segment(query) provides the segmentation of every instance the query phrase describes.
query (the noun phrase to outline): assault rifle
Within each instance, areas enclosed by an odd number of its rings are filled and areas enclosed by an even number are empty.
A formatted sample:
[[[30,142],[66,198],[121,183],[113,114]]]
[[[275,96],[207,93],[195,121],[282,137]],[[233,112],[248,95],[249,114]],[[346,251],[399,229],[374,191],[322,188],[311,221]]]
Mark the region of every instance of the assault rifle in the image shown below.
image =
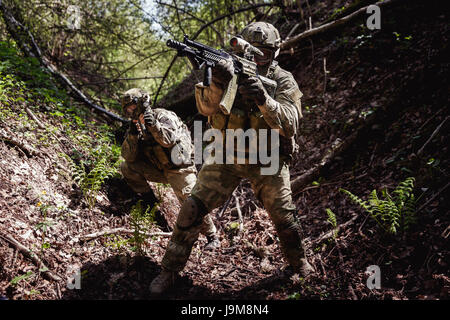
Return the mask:
[[[188,57],[195,70],[204,68],[204,76],[203,85],[210,86],[212,75],[211,69],[221,60],[231,60],[234,67],[234,74],[227,87],[220,103],[220,108],[224,114],[229,114],[231,110],[237,91],[238,85],[238,78],[240,75],[255,76],[259,78],[270,96],[274,97],[277,86],[275,81],[259,75],[258,76],[257,65],[254,61],[254,54],[264,56],[261,51],[243,39],[238,37],[234,37],[229,41],[233,52],[229,53],[223,50],[219,50],[189,39],[186,34],[182,43],[171,39],[167,40],[166,45],[178,51],[178,56],[183,57]]]

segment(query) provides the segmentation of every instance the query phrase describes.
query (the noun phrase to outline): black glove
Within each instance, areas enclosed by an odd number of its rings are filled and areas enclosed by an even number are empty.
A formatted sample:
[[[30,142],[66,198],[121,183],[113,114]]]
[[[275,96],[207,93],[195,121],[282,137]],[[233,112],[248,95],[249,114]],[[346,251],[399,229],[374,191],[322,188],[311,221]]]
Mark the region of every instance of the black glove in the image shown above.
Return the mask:
[[[156,117],[155,113],[153,109],[149,107],[148,106],[144,113],[144,120],[146,125],[151,127],[155,125],[156,123]]]
[[[137,128],[135,123],[131,120],[130,119],[129,126],[129,134],[132,135],[138,135],[139,133],[138,129]]]
[[[254,100],[257,105],[261,106],[265,104],[267,99],[267,93],[261,81],[256,77],[249,77],[242,80],[239,87],[239,91],[244,99]]]
[[[226,85],[230,81],[234,74],[234,68],[233,64],[231,60],[220,60],[215,66],[212,70],[212,77],[214,82],[222,86]]]

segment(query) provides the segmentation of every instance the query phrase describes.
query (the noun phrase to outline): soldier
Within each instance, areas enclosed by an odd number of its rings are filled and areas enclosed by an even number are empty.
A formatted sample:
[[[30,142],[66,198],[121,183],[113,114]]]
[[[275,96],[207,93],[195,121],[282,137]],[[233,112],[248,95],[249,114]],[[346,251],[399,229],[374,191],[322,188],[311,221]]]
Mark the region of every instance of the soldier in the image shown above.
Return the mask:
[[[134,88],[124,92],[121,102],[125,115],[132,120],[121,150],[122,156],[125,160],[121,165],[121,171],[129,186],[147,203],[149,199],[155,198],[148,182],[169,183],[181,204],[188,198],[195,183],[197,171],[193,161],[193,149],[190,133],[185,124],[179,119],[175,113],[161,108],[152,109],[150,105],[150,97],[144,90]],[[208,243],[204,249],[213,249],[219,246],[220,242],[216,234],[216,229],[210,216],[204,218],[200,231],[207,237]],[[173,163],[171,156],[173,149],[180,150],[179,155],[188,154],[191,159],[180,159],[180,164]],[[180,152],[183,148],[186,152]]]
[[[274,175],[261,175],[261,164],[204,164],[200,172],[190,197],[183,203],[171,238],[162,261],[162,272],[151,282],[150,289],[152,294],[162,293],[171,287],[178,272],[183,269],[190,255],[191,250],[198,236],[202,219],[207,213],[223,204],[243,178],[249,179],[256,196],[263,204],[276,228],[284,257],[295,272],[305,276],[314,270],[307,260],[301,240],[300,227],[295,206],[292,200],[290,183],[289,162],[297,146],[294,138],[298,130],[299,120],[302,116],[300,99],[302,95],[292,74],[279,67],[274,59],[279,53],[281,40],[278,31],[273,25],[263,22],[250,23],[242,30],[241,37],[264,53],[264,57],[255,57],[255,61],[258,66],[258,73],[277,82],[277,88],[274,98],[270,97],[258,77],[249,77],[241,80],[238,88],[238,92],[229,116],[220,111],[219,105],[224,91],[234,72],[233,65],[230,61],[222,61],[213,68],[211,85],[207,87],[200,83],[196,85],[195,94],[198,109],[201,114],[208,116],[211,126],[225,133],[225,129],[277,129],[280,136],[280,155],[278,172]]]

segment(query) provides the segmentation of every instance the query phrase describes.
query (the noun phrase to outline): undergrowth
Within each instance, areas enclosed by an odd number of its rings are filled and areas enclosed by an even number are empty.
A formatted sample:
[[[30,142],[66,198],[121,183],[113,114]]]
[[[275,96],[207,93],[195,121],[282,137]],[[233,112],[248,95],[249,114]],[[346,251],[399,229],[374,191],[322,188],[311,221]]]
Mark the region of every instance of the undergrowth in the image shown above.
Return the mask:
[[[155,222],[155,214],[159,207],[159,204],[156,204],[152,207],[143,208],[142,204],[142,200],[140,200],[132,208],[130,212],[130,224],[133,229],[133,236],[129,240],[133,245],[132,249],[139,255],[143,255],[145,242],[149,238],[148,233],[151,229]]]
[[[392,234],[396,234],[399,229],[403,231],[407,230],[415,221],[415,217],[416,211],[415,207],[416,201],[413,191],[415,178],[409,177],[398,185],[394,190],[391,197],[386,187],[381,191],[383,199],[379,198],[376,190],[373,190],[368,197],[368,200],[363,200],[349,191],[341,188],[340,191],[347,195],[352,201],[360,206],[369,213],[371,217],[375,220],[382,229]]]
[[[117,175],[120,162],[120,146],[116,145],[114,135],[111,127],[99,124],[84,106],[80,106],[70,99],[64,90],[60,89],[46,70],[41,67],[37,59],[23,57],[14,42],[0,42],[0,123],[7,123],[12,132],[23,135],[35,148],[49,147],[53,144],[59,144],[59,155],[68,161],[71,176],[82,192],[85,200],[91,210],[95,205],[98,193],[106,179]],[[37,128],[37,124],[28,115],[23,109],[28,108],[37,114],[46,128]],[[60,142],[63,135],[66,143]]]

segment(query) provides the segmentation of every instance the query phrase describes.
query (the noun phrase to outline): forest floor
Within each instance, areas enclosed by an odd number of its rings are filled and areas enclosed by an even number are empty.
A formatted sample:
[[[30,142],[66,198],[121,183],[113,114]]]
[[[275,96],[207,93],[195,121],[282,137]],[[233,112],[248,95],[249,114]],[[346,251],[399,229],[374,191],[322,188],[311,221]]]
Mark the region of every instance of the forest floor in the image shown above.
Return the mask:
[[[336,156],[315,181],[294,193],[310,262],[317,269],[315,274],[305,279],[283,271],[285,267],[276,234],[267,213],[252,193],[248,181],[243,181],[236,194],[244,221],[241,233],[236,227],[238,216],[235,201],[219,218],[217,208],[212,214],[219,233],[222,247],[214,251],[202,250],[207,240],[201,236],[174,290],[160,298],[169,299],[448,299],[450,286],[448,237],[450,232],[448,185],[449,175],[448,64],[448,12],[440,11],[431,4],[414,2],[406,8],[392,8],[383,13],[383,29],[371,32],[357,22],[305,43],[291,55],[285,52],[279,57],[280,65],[293,73],[304,95],[300,154],[292,162],[292,180],[319,162],[337,139],[344,141],[359,127],[363,128],[348,150]],[[9,235],[34,252],[61,281],[46,280],[45,273],[0,236],[0,297],[10,299],[149,299],[149,283],[159,272],[168,237],[157,236],[147,239],[144,256],[137,255],[126,241],[127,236],[103,236],[87,241],[80,240],[84,234],[121,227],[131,228],[129,215],[133,194],[121,178],[110,178],[96,197],[96,206],[88,208],[79,188],[65,172],[70,172],[69,163],[57,155],[61,152],[74,155],[67,132],[55,131],[57,143],[45,129],[40,128],[25,115],[17,119],[6,112],[18,112],[25,102],[9,106],[0,100],[2,115],[0,134],[18,137],[14,142],[3,137],[0,143],[0,234]],[[349,200],[338,188],[343,188],[365,199],[372,190],[393,189],[407,177],[414,177],[417,202],[416,223],[394,235],[389,235],[365,212]],[[169,187],[153,183],[154,192],[160,201],[161,210],[172,227],[180,205]],[[338,225],[354,219],[335,236],[322,241],[314,241],[333,228],[327,220],[326,208],[334,212]],[[366,268],[375,264],[381,269],[381,289],[368,289]],[[59,118],[38,107],[29,105],[42,123],[58,127]],[[66,281],[77,272],[81,272],[81,289],[69,289]],[[316,5],[317,22],[330,16],[321,5]],[[284,34],[294,22],[277,21],[285,26]],[[95,137],[91,127],[86,127],[86,134]],[[324,57],[328,73],[324,73]],[[152,231],[161,231],[155,224]]]

